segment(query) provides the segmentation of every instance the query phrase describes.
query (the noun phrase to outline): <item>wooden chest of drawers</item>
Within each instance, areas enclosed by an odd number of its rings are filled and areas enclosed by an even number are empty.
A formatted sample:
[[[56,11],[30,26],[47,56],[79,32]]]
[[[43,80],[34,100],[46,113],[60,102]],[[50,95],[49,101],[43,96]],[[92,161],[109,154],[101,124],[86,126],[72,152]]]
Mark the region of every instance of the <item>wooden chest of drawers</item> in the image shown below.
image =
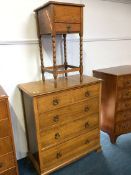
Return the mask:
[[[12,132],[11,122],[9,108],[8,97],[0,85],[0,175],[18,175],[18,171],[16,162],[16,158],[14,144]]]
[[[57,88],[54,87],[54,80],[46,80],[45,82],[41,81],[19,85],[22,95],[25,117],[27,132],[29,156],[39,173],[44,175],[53,171],[69,163],[94,150],[98,150],[100,147],[100,143],[99,118],[99,100],[100,96],[101,84],[99,80],[95,78],[91,77],[84,76],[81,84],[79,74],[74,76],[70,76],[68,79],[62,78],[57,79]]]
[[[131,132],[131,66],[127,65],[128,66],[121,66],[104,69],[96,70],[93,71],[93,74],[95,77],[103,79],[102,88],[102,105],[101,110],[102,108],[101,115],[101,129],[109,134],[111,142],[115,143],[118,136],[122,134]]]

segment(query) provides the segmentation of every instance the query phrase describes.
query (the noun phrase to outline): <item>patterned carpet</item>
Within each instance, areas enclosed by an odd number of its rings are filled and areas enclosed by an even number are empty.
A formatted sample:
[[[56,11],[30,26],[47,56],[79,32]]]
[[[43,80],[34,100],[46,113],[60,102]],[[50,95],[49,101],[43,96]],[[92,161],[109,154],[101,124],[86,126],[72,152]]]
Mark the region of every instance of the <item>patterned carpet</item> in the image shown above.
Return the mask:
[[[52,175],[131,175],[131,134],[127,134],[125,135],[119,136],[115,145],[111,145],[108,135],[102,132],[101,133],[101,141],[102,151],[98,153],[94,152],[93,152],[82,158],[80,160],[73,163],[51,174]],[[30,161],[26,158],[18,161],[18,163],[20,175],[37,175],[37,174]]]

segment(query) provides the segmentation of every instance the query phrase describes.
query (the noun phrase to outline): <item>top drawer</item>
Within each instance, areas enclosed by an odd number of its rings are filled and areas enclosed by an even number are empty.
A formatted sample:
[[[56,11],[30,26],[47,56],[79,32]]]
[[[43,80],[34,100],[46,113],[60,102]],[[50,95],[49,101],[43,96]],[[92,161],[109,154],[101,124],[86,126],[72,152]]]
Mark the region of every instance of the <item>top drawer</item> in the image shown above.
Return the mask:
[[[3,100],[0,100],[0,120],[3,119],[7,118],[8,117],[7,110],[7,101],[5,99],[1,99]]]
[[[65,6],[61,5],[55,5],[54,8],[54,18],[55,22],[59,22],[70,23],[79,23],[81,22],[80,18],[81,20],[81,7],[68,6],[64,5]]]
[[[124,88],[131,87],[131,75],[128,75],[124,76],[118,77],[118,80],[117,84],[118,88]]]
[[[40,114],[44,112],[52,110],[65,106],[69,105],[82,100],[88,99],[93,97],[98,96],[99,92],[99,84],[94,84],[96,85],[92,85],[83,87],[76,89],[68,90],[60,92],[53,93],[49,95],[45,96],[42,96],[37,99],[38,111],[39,115]]]

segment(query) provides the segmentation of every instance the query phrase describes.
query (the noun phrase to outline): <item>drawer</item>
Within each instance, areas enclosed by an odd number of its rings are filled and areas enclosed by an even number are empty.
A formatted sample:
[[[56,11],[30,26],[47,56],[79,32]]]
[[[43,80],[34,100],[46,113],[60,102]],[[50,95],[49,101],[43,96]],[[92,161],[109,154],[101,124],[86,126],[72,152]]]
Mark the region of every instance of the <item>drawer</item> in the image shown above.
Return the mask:
[[[15,164],[13,153],[10,153],[6,155],[0,157],[0,174],[3,170],[4,171],[14,166]]]
[[[122,89],[124,90],[119,90],[117,96],[118,101],[120,99],[126,99],[131,98],[131,89]]]
[[[80,134],[84,132],[87,132],[91,130],[92,129],[97,128],[99,127],[98,123],[98,119],[99,119],[98,113],[94,114],[90,115],[92,116],[86,116],[83,118],[76,120],[72,122],[70,122],[64,125],[62,125],[58,127],[54,127],[44,130],[40,133],[41,144],[41,148],[45,148],[52,145],[57,144],[63,141],[74,137],[79,135]]]
[[[99,98],[97,97],[85,101],[70,105],[71,106],[62,107],[64,108],[59,108],[59,109],[48,112],[42,113],[43,114],[39,115],[39,119],[40,129],[43,129],[49,127],[53,125],[58,125],[70,122],[71,121],[75,120],[79,118],[82,118],[83,116],[87,116],[91,114],[96,113],[99,111]]]
[[[65,6],[61,5],[54,5],[54,21],[56,22],[71,23],[81,23],[81,8],[79,7],[69,6],[63,5]]]
[[[73,104],[82,100],[88,99],[99,95],[99,88],[100,88],[99,84],[94,84],[96,85],[87,86],[75,89],[63,91],[61,92],[53,93],[49,95],[42,96],[37,98],[37,102],[38,112],[40,114],[45,112],[48,111],[54,110],[58,108],[63,107],[68,105]]]
[[[16,168],[14,168],[1,174],[2,175],[17,175],[17,173]]]
[[[131,87],[131,75],[128,75],[119,77],[118,78],[117,84],[118,88],[124,88]]]
[[[8,117],[7,108],[7,101],[5,99],[3,100],[4,99],[0,100],[0,120],[3,119],[7,118]]]
[[[100,130],[96,129],[88,133],[80,135],[77,137],[62,144],[58,145],[55,147],[45,150],[41,152],[42,168],[43,170],[46,169],[55,167],[69,161],[70,160],[74,160],[80,156],[96,149],[100,146],[99,131]]]
[[[127,120],[120,123],[117,123],[115,130],[115,133],[119,135],[119,134],[131,132],[131,120]]]
[[[2,138],[10,135],[10,130],[9,123],[8,119],[4,120],[1,120],[0,123],[0,138]]]
[[[8,137],[0,139],[0,156],[10,152],[12,152],[13,148],[12,147],[12,142],[10,137]]]
[[[57,23],[53,24],[55,25],[55,31],[58,33],[73,33],[80,32],[81,26],[80,24],[72,24],[66,23],[68,24],[64,23]]]
[[[118,122],[131,119],[131,110],[127,110],[125,111],[117,112],[116,115],[116,122]]]
[[[122,100],[118,102],[117,107],[117,111],[120,111],[124,110],[131,109],[131,99],[127,99],[129,100],[123,100],[122,102]]]

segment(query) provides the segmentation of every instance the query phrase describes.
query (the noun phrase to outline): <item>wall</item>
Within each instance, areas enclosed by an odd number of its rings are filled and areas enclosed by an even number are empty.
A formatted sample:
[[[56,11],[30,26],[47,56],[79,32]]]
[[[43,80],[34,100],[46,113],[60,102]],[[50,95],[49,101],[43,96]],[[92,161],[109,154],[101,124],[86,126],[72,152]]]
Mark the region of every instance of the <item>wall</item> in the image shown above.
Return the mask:
[[[4,87],[6,91],[9,96],[11,111],[11,117],[12,117],[16,148],[17,154],[17,158],[19,159],[26,156],[27,150],[23,114],[20,93],[17,87],[18,84],[33,81],[39,80],[41,77],[39,66],[40,67],[38,44],[36,33],[35,19],[33,14],[33,10],[37,7],[41,5],[47,1],[43,0],[16,0],[8,1],[10,0],[5,0],[1,2],[0,11],[0,19],[1,23],[0,32],[0,84]],[[84,10],[84,73],[92,76],[92,71],[93,69],[127,64],[131,64],[131,24],[129,20],[131,19],[131,4],[127,4],[108,2],[109,1],[104,2],[100,0],[75,0],[70,1],[64,0],[67,2],[84,3],[86,6]],[[76,34],[75,36],[69,36],[68,41],[68,52],[69,62],[73,62],[73,64],[79,65],[79,57],[78,59],[79,51],[77,48],[79,47],[79,41]],[[50,41],[46,36],[44,43],[46,62],[47,65],[51,64],[52,57],[50,49],[51,45]],[[56,39],[58,43],[57,48],[57,53],[59,57],[62,51],[60,45],[58,44],[62,42],[61,36]],[[47,74],[46,77],[50,78]]]

